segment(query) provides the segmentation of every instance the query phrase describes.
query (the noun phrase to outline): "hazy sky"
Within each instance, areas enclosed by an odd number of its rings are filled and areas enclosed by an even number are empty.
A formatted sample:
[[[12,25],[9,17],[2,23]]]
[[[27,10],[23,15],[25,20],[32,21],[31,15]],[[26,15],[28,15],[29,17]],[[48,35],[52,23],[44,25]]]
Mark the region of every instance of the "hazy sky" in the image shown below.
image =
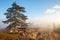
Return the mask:
[[[5,19],[4,13],[5,13],[7,9],[11,7],[12,3],[15,2],[19,5],[25,7],[26,11],[26,13],[24,13],[28,16],[29,20],[32,20],[30,21],[34,22],[39,25],[41,24],[45,24],[55,22],[59,23],[60,21],[60,0],[0,0],[0,20],[3,20]],[[0,25],[2,25],[1,23]],[[1,22],[2,21],[0,21],[0,22]]]

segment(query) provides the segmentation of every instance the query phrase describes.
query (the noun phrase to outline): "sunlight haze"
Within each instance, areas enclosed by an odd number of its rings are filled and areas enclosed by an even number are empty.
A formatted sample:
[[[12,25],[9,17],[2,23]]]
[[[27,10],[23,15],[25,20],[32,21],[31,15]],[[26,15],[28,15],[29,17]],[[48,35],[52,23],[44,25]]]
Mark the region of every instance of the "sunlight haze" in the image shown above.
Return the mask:
[[[2,22],[2,20],[5,20],[6,19],[4,15],[5,11],[6,13],[7,8],[11,7],[12,3],[15,2],[19,5],[25,7],[26,13],[25,11],[25,15],[29,16],[28,17],[28,22],[31,22],[35,24],[33,25],[39,25],[37,26],[42,27],[42,25],[45,29],[45,27],[49,27],[47,26],[51,24],[53,25],[53,23],[58,24],[60,24],[60,0],[6,0],[8,1],[4,0],[5,1],[1,0],[0,3],[0,24],[1,28],[4,27],[5,27]],[[43,26],[44,24],[45,26]],[[2,27],[2,25],[3,25],[3,26]]]

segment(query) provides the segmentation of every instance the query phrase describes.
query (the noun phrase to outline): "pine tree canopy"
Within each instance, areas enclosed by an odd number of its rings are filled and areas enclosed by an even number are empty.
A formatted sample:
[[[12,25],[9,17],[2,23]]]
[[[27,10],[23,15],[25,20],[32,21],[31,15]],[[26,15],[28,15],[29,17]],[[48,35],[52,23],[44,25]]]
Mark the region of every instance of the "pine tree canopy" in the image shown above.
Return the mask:
[[[27,26],[26,20],[28,19],[27,16],[26,17],[23,13],[25,12],[25,8],[18,5],[14,2],[15,3],[13,3],[11,8],[8,8],[6,13],[3,14],[6,15],[7,20],[2,22],[5,23],[10,23],[10,25],[6,28],[8,28],[12,27],[10,28],[18,26],[25,27]],[[11,25],[12,25],[12,26],[11,27]]]

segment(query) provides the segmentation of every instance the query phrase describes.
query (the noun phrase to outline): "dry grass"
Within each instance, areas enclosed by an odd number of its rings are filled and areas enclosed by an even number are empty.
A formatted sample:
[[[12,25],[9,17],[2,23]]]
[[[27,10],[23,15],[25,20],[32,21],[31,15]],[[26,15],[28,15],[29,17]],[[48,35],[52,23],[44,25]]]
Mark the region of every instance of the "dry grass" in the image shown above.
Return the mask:
[[[13,33],[1,32],[0,33],[0,40],[51,40],[51,39],[54,40],[60,40],[60,35],[54,32],[43,31],[41,32],[40,30],[32,31],[32,30],[31,28],[28,32],[27,30],[27,34],[25,34],[25,36],[20,37],[21,35],[17,33],[13,34]],[[36,38],[37,39],[35,39],[35,38]]]
[[[3,32],[1,32],[0,35],[0,40],[11,40],[16,39],[17,40],[18,39],[18,35],[16,34],[10,34]]]

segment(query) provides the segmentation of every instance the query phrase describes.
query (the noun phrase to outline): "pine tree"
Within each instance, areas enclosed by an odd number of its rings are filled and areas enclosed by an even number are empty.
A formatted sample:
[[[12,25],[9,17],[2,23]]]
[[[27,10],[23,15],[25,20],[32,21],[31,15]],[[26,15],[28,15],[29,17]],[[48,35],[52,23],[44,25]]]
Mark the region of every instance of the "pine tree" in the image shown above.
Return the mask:
[[[7,26],[7,29],[16,28],[18,26],[22,27],[26,27],[27,25],[26,20],[28,19],[27,16],[26,17],[23,13],[25,12],[25,8],[18,5],[14,2],[15,3],[13,3],[11,8],[8,8],[6,13],[3,14],[6,15],[7,20],[5,21],[3,21],[3,23],[7,23],[8,24],[9,22],[9,26]]]

